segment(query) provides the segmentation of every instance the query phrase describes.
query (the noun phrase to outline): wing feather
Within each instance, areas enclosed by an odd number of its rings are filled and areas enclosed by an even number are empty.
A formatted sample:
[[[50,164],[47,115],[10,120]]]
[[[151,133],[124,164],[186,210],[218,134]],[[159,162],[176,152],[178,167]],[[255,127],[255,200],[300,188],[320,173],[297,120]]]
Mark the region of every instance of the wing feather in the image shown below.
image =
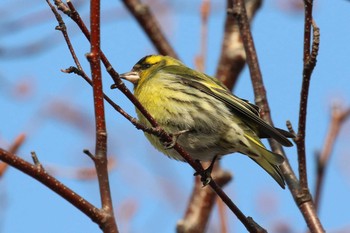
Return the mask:
[[[206,75],[195,71],[186,67],[179,69],[179,67],[173,67],[169,66],[164,69],[167,69],[166,72],[170,72],[177,76],[178,80],[185,84],[189,86],[197,89],[221,101],[227,105],[233,112],[241,116],[243,121],[251,127],[254,127],[264,135],[267,135],[276,140],[280,143],[285,146],[292,146],[292,143],[282,134],[281,130],[273,127],[260,118],[259,113],[259,108],[255,105],[249,102],[234,95],[222,84],[218,81]]]

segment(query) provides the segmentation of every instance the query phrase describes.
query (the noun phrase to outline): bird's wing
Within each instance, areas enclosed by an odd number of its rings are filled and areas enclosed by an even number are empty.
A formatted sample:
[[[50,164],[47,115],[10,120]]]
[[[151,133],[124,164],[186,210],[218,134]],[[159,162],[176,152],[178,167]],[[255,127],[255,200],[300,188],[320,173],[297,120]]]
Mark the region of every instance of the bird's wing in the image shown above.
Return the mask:
[[[292,144],[284,135],[284,133],[289,133],[285,131],[280,131],[267,123],[259,117],[259,108],[255,105],[249,102],[234,95],[222,84],[215,79],[186,67],[170,67],[165,71],[177,76],[178,80],[187,85],[193,88],[195,88],[219,100],[226,104],[233,112],[241,116],[243,121],[252,127],[259,131],[264,135],[268,135],[276,140],[280,143],[285,146],[292,146]]]

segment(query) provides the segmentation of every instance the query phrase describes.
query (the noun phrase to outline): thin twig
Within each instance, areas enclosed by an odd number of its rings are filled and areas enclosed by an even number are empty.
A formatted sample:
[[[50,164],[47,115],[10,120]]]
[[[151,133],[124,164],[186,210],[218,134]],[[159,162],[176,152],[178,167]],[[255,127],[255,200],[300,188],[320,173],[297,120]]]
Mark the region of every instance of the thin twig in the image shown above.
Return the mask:
[[[162,133],[158,128],[148,127],[142,124],[135,118],[130,115],[126,112],[117,104],[110,98],[105,94],[103,94],[103,98],[107,101],[107,103],[128,120],[138,129],[143,131],[157,136],[161,136],[163,134]],[[60,70],[65,73],[74,73],[78,75],[84,79],[90,86],[92,86],[92,82],[91,80],[86,74],[83,70],[80,70],[76,67],[71,66],[70,68]]]
[[[71,43],[68,35],[66,26],[61,16],[56,9],[51,3],[50,0],[46,0],[46,1],[49,6],[51,10],[55,16],[58,23],[59,25],[54,29],[61,31],[71,54],[79,70],[83,70],[82,69],[81,65],[78,59]],[[62,2],[62,4],[58,3],[58,8],[65,9],[64,6],[65,6]]]
[[[100,51],[100,56],[103,63],[106,69],[106,70],[110,75],[114,81],[113,87],[119,89],[142,113],[147,115],[147,118],[155,129],[159,126],[158,125],[153,118],[143,107],[126,86],[120,78],[119,75],[112,66],[102,51]],[[64,6],[62,12],[66,14],[76,23],[87,39],[89,42],[90,40],[90,35],[89,31],[78,13],[75,8],[71,1],[67,1],[67,6],[64,4],[59,0],[55,0],[55,3],[59,4]],[[69,10],[66,9],[68,8]]]
[[[38,158],[36,154],[36,152],[32,151],[31,154],[34,164],[38,169],[44,169]]]
[[[312,17],[313,0],[304,0],[305,11],[304,34],[304,49],[303,60],[304,64],[303,71],[303,77],[301,93],[300,102],[298,132],[296,140],[297,150],[298,150],[299,176],[300,188],[306,192],[308,189],[306,163],[305,144],[306,124],[307,106],[310,81],[312,72],[316,64],[316,59],[318,48],[319,40],[319,36],[317,42],[317,46],[313,46],[313,51],[315,47],[317,52],[314,52],[315,55],[311,57],[310,49],[311,39]]]
[[[341,109],[338,105],[334,105],[332,109],[330,126],[326,137],[324,142],[324,146],[321,152],[317,155],[316,159],[317,163],[317,174],[315,190],[315,207],[318,212],[320,208],[320,202],[322,189],[324,184],[324,179],[328,162],[332,154],[333,148],[341,128],[343,124],[350,116],[350,108],[346,109]]]

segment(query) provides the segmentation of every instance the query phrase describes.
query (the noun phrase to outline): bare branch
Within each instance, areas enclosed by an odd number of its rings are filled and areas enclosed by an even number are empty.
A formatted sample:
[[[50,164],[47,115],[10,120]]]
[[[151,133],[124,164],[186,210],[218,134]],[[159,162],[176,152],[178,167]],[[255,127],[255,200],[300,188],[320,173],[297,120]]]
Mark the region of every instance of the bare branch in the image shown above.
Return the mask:
[[[95,113],[96,129],[96,138],[95,155],[89,154],[95,164],[97,176],[99,184],[102,205],[102,209],[106,214],[106,218],[103,222],[99,222],[100,227],[105,232],[118,232],[117,226],[115,221],[111,194],[109,184],[107,154],[107,135],[105,121],[103,97],[104,99],[104,94],[102,90],[102,82],[100,62],[101,57],[100,44],[100,2],[96,0],[91,1],[91,19],[90,17],[92,35],[87,37],[91,40],[91,52],[86,56],[90,63],[92,75],[92,80],[91,82],[83,70],[72,46],[67,32],[65,24],[56,9],[47,1],[59,24],[57,28],[61,31],[65,39],[74,61],[78,68],[76,69],[72,67],[69,69],[64,70],[64,72],[74,72],[89,80],[93,88],[93,93]],[[58,9],[71,16],[76,16],[75,8],[71,9],[60,1],[56,0],[55,3]],[[84,26],[82,31],[88,34],[88,32],[80,17],[76,17],[75,19]],[[72,5],[70,1],[66,2]]]
[[[47,173],[46,170],[39,167],[35,165],[29,163],[24,160],[16,155],[0,148],[0,160],[1,160],[31,177],[40,182],[47,187],[62,197],[86,215],[91,218],[92,221],[99,224],[104,221],[106,217],[104,212],[102,212],[82,197],[56,179],[56,178]]]
[[[324,179],[328,162],[331,156],[334,145],[339,134],[340,130],[344,123],[350,116],[350,108],[343,109],[338,105],[334,105],[332,109],[331,116],[331,120],[328,132],[324,142],[324,146],[321,152],[316,156],[317,166],[317,174],[315,190],[315,207],[319,212],[320,206],[321,193],[324,182]]]
[[[299,118],[298,133],[295,141],[297,146],[298,154],[299,170],[299,174],[300,188],[303,190],[308,190],[307,174],[306,167],[305,143],[306,127],[306,122],[307,108],[309,88],[311,76],[313,70],[316,64],[316,58],[318,53],[319,39],[319,30],[315,23],[312,20],[312,12],[313,0],[305,0],[305,12],[304,35],[304,54],[303,59],[304,63],[303,72],[303,77],[301,93],[300,102]],[[314,35],[312,49],[312,53],[310,53],[311,30],[312,24],[314,27]]]
[[[90,5],[90,17],[91,39],[90,43],[91,45],[91,49],[89,54],[87,54],[87,58],[90,63],[91,71],[95,114],[96,128],[96,133],[95,158],[94,162],[96,169],[100,192],[102,209],[106,214],[108,216],[102,226],[102,230],[106,233],[117,233],[118,231],[114,213],[109,182],[107,152],[107,133],[106,128],[102,84],[101,65],[100,60],[101,56],[100,51],[100,0],[91,0]]]

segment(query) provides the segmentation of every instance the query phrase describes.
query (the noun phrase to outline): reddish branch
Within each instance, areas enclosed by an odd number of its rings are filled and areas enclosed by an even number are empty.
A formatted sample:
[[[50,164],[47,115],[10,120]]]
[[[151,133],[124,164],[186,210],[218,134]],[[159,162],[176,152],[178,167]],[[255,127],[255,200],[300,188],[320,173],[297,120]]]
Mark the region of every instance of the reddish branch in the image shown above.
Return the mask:
[[[115,221],[111,194],[109,184],[107,153],[107,136],[104,112],[104,105],[103,100],[104,96],[102,86],[102,82],[100,60],[101,56],[100,49],[100,2],[97,0],[91,2],[90,22],[91,24],[91,37],[89,36],[91,43],[91,51],[87,56],[90,63],[92,75],[92,81],[90,82],[93,88],[93,92],[96,127],[96,138],[95,153],[93,156],[89,151],[84,151],[93,159],[95,165],[99,186],[102,206],[101,211],[104,215],[104,220],[98,223],[99,225],[104,232],[118,232],[117,226]],[[59,24],[57,28],[61,31],[65,39],[74,61],[78,68],[77,72],[82,74],[82,76],[87,77],[83,70],[71,44],[65,25],[62,18],[54,7],[47,1]],[[60,1],[55,1],[57,7],[68,14],[70,14],[72,10]],[[86,27],[84,27],[85,33],[89,33]]]
[[[253,85],[257,105],[261,108],[261,116],[268,122],[273,125],[270,113],[269,107],[263,82],[254,45],[250,30],[249,23],[243,0],[235,0],[231,11],[238,23],[247,56],[247,61],[249,68]],[[307,186],[305,193],[305,189],[301,189],[299,182],[290,166],[290,165],[287,159],[281,167],[286,181],[297,204],[304,217],[305,220],[311,232],[325,232],[320,222],[316,212],[310,195]],[[268,140],[274,152],[285,155],[280,145],[273,140]],[[313,9],[308,6],[310,11],[306,12],[312,21],[311,10]],[[318,41],[314,40],[313,48],[317,49]],[[311,75],[313,67],[312,66],[312,62],[309,64],[312,69],[306,70]],[[311,53],[317,55],[317,50]],[[307,95],[303,96],[307,101]]]
[[[107,152],[107,133],[106,129],[104,108],[103,93],[101,71],[100,56],[100,0],[91,0],[90,10],[91,46],[91,52],[86,56],[90,63],[92,78],[93,95],[94,103],[96,127],[96,143],[94,156],[91,156],[95,164],[99,186],[102,205],[102,212],[104,210],[106,219],[100,226],[105,233],[117,233],[118,231],[115,219],[109,183]]]
[[[325,139],[324,146],[321,152],[317,156],[317,175],[315,191],[315,206],[318,211],[320,209],[320,205],[321,193],[324,182],[324,178],[328,162],[332,153],[333,148],[338,135],[343,124],[350,116],[350,108],[346,109],[342,109],[338,106],[334,106],[332,110],[331,120],[329,130],[326,138]]]
[[[40,182],[47,187],[62,197],[69,202],[78,209],[89,217],[90,217],[93,222],[100,223],[105,220],[105,214],[103,213],[97,208],[87,201],[81,196],[76,193],[60,182],[54,177],[48,174],[46,170],[36,164],[31,164],[14,154],[4,150],[0,148],[0,159],[11,166],[30,176]]]

